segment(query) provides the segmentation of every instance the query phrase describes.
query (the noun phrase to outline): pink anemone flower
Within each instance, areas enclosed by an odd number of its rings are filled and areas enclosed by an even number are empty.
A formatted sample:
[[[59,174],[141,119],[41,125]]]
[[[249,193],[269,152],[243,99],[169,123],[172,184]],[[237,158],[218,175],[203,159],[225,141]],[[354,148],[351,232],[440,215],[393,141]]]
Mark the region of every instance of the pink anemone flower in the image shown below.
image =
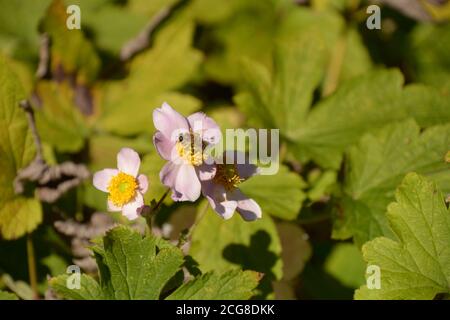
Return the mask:
[[[138,218],[140,211],[144,204],[143,196],[146,192],[148,188],[148,180],[146,176],[142,174],[138,174],[141,161],[138,154],[133,150],[129,148],[122,148],[117,155],[117,169],[104,169],[95,173],[93,177],[93,185],[98,189],[109,194],[107,202],[108,211],[119,211],[130,220]]]
[[[245,159],[242,152],[234,151],[224,153],[229,156],[224,156],[223,159],[233,159],[230,164],[225,161],[221,161],[211,165],[209,170],[204,172],[201,176],[202,192],[209,202],[212,208],[224,219],[230,219],[236,210],[240,214],[243,219],[247,221],[253,221],[262,217],[261,209],[257,202],[250,198],[240,191],[238,187],[240,183],[259,173],[258,166],[249,163],[245,160],[244,163],[239,163],[238,159]]]
[[[215,144],[219,142],[221,137],[221,133],[219,128],[215,121],[201,112],[194,113],[186,118],[173,109],[169,104],[163,103],[162,107],[154,110],[153,115],[153,122],[157,130],[153,137],[154,144],[160,156],[164,159],[168,161],[160,172],[160,178],[163,184],[172,190],[172,199],[175,201],[194,201],[198,199],[201,193],[201,185],[198,177],[205,166],[205,162],[206,156],[204,152],[206,146]]]

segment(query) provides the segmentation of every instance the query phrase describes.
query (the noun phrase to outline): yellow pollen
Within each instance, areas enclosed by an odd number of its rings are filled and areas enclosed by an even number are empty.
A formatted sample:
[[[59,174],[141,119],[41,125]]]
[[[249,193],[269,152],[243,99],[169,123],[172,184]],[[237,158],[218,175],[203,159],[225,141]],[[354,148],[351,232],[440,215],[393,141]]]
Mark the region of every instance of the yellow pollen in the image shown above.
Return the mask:
[[[134,198],[138,185],[135,178],[128,174],[119,171],[119,174],[113,177],[110,182],[108,186],[109,198],[113,203],[115,205],[120,207],[127,203]]]
[[[224,186],[227,191],[230,191],[238,187],[239,184],[245,180],[239,176],[237,168],[235,164],[217,164],[216,169],[216,173],[214,179],[214,181]]]
[[[203,148],[203,144],[199,135],[198,135],[191,132],[180,135],[179,139],[176,144],[176,149],[179,156],[188,163],[195,166],[198,166],[202,164],[204,159]]]

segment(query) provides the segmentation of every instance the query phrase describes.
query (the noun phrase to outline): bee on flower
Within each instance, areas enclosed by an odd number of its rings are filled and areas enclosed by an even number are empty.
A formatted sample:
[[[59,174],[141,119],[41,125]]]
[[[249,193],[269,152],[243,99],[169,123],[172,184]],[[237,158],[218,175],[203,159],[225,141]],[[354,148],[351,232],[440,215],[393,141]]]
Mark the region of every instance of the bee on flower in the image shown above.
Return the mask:
[[[222,218],[227,219],[231,218],[236,210],[246,221],[252,221],[261,218],[262,214],[259,206],[254,200],[249,198],[238,189],[239,184],[258,173],[258,167],[247,162],[241,163],[236,160],[245,159],[244,154],[233,151],[225,152],[224,158],[231,162],[220,162],[208,156],[205,151],[207,146],[213,146],[221,140],[221,132],[215,121],[199,111],[185,118],[165,102],[161,107],[154,110],[153,121],[157,130],[153,137],[153,142],[161,157],[168,161],[160,172],[160,178],[163,184],[172,190],[172,200],[177,201],[196,201],[202,193],[206,197],[212,207]]]
[[[194,113],[186,118],[173,109],[170,105],[164,103],[161,108],[154,109],[153,118],[154,125],[157,130],[153,137],[153,141],[156,148],[161,157],[168,161],[162,169],[160,173],[160,178],[163,184],[172,190],[172,199],[175,201],[194,201],[198,199],[201,194],[201,184],[199,178],[207,168],[205,162],[205,155],[204,151],[206,146],[215,144],[219,142],[221,137],[221,133],[219,128],[215,121],[201,112]]]
[[[209,176],[204,175],[201,182],[202,188],[202,193],[207,199],[212,208],[224,219],[230,219],[236,210],[244,220],[251,221],[262,218],[262,212],[260,207],[257,202],[245,195],[239,188],[240,184],[253,176],[259,173],[258,167],[250,163],[242,152],[234,151],[226,151],[220,161],[216,161],[214,164],[210,165]]]

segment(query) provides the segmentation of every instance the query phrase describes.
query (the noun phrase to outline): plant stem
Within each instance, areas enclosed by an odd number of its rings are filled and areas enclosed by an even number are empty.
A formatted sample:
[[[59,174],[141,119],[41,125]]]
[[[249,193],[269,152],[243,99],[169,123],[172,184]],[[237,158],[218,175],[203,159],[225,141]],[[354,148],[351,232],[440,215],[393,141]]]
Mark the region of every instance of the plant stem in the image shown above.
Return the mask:
[[[177,245],[179,247],[183,246],[189,239],[192,235],[193,232],[208,210],[209,206],[209,204],[207,201],[205,206],[196,217],[196,218],[194,222],[186,234],[181,234]]]
[[[44,161],[43,158],[42,145],[40,137],[37,129],[35,120],[34,111],[29,101],[27,100],[24,100],[20,101],[19,106],[25,111],[28,123],[33,137],[36,148],[36,158],[35,156],[36,161]]]
[[[152,234],[152,220],[157,211],[169,193],[171,189],[169,188],[168,188],[156,204],[152,206],[145,206],[148,211],[142,215],[145,217],[147,224],[147,232],[148,234]],[[154,203],[154,200],[152,200],[152,203]]]
[[[158,209],[165,199],[169,193],[171,189],[169,188],[168,188],[160,199],[152,209],[153,211]]]
[[[27,233],[27,253],[28,265],[29,279],[30,283],[33,293],[33,299],[38,300],[39,296],[37,284],[37,276],[36,265],[35,256],[31,233]]]

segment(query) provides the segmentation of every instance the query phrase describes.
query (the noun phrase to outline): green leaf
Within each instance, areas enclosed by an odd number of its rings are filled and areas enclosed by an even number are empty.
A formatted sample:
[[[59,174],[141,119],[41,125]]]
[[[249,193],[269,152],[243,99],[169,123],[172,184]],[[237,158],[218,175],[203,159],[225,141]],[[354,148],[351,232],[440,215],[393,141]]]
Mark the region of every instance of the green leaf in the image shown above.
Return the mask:
[[[67,281],[70,275],[62,275],[49,279],[49,285],[55,290],[57,294],[67,299],[72,300],[99,300],[104,299],[102,291],[98,283],[91,277],[87,275],[83,274],[80,277],[80,289],[70,289],[67,285]]]
[[[42,81],[38,83],[36,90],[43,106],[35,112],[36,118],[36,122],[39,133],[42,140],[48,143],[60,152],[77,152],[83,147],[85,138],[88,136],[89,132],[83,116],[76,105],[73,103],[74,99],[74,92],[67,83],[57,83],[49,81]]]
[[[0,58],[0,135],[1,142],[0,157],[2,172],[0,179],[0,203],[14,196],[12,182],[18,170],[26,165],[33,159],[35,152],[34,142],[30,131],[28,127],[26,116],[24,112],[19,106],[19,102],[25,98],[23,90],[17,78],[13,73],[3,58]]]
[[[367,72],[373,68],[373,64],[368,50],[363,41],[362,37],[356,28],[348,28],[348,29],[345,35],[345,49],[344,55],[342,59],[342,68],[340,72],[339,82],[343,82],[349,80],[354,77],[361,75]]]
[[[283,281],[291,281],[302,272],[306,264],[311,257],[312,253],[311,243],[308,241],[309,237],[307,233],[299,226],[294,222],[277,222],[276,226],[280,239],[282,247],[281,257],[283,262]]]
[[[184,284],[165,299],[170,300],[245,300],[251,298],[253,295],[253,290],[257,287],[260,277],[257,272],[251,271],[232,270],[221,274],[210,272],[199,277]]]
[[[242,70],[245,90],[235,97],[235,101],[250,119],[254,118],[258,119],[254,124],[272,128],[280,128],[283,136],[288,139],[301,126],[312,102],[314,92],[322,79],[328,57],[328,50],[331,44],[335,42],[333,34],[340,28],[340,20],[333,15],[312,13],[308,10],[293,9],[293,12],[284,23],[278,36],[273,55],[273,70],[255,61],[245,61]],[[324,26],[332,27],[333,33],[326,33]],[[292,30],[297,30],[293,34]]]
[[[36,58],[38,54],[39,41],[38,24],[51,0],[43,0],[39,1],[31,0],[18,0],[14,1],[4,0],[0,0],[0,6],[2,9],[0,12],[0,51],[21,59],[25,59]]]
[[[192,40],[194,29],[194,23],[186,14],[182,13],[157,34],[153,47],[135,58],[131,63],[129,77],[119,82],[108,82],[104,88],[104,97],[101,102],[102,112],[99,125],[102,129],[122,135],[131,135],[144,132],[153,133],[154,129],[151,122],[153,110],[158,107],[165,101],[172,105],[175,109],[184,114],[188,114],[199,108],[201,104],[199,100],[189,95],[173,92],[192,77],[202,58],[201,53],[192,47]]]
[[[323,68],[316,68],[319,61],[325,63],[325,53],[322,49],[317,57],[312,54],[319,48],[324,49],[324,43],[328,47],[335,39],[343,25],[339,16],[329,13],[319,13],[297,5],[290,1],[246,1],[229,8],[230,17],[213,28],[211,34],[212,40],[206,39],[216,44],[217,50],[212,49],[210,54],[206,56],[205,69],[207,75],[216,81],[240,87],[241,83],[249,84],[247,80],[242,78],[240,62],[243,58],[249,59],[271,69],[274,63],[273,56],[278,42],[286,43],[287,47],[303,47],[304,51],[298,50],[299,55],[295,65],[290,61],[282,67],[302,65],[304,73],[285,73],[296,79],[301,79],[300,83],[305,86],[305,94],[296,94],[308,99],[309,87],[315,85],[316,79],[311,79],[311,84],[306,80],[310,71],[314,69],[313,74],[322,73],[324,66],[320,64]],[[300,58],[311,58],[310,66],[304,60]],[[290,91],[297,86],[293,82]],[[232,1],[228,1],[228,5],[232,6]],[[207,10],[208,6],[204,6],[202,10]],[[212,14],[208,13],[208,19]]]
[[[238,13],[238,11],[247,8],[252,8],[256,5],[261,3],[261,1],[255,0],[249,0],[245,1],[239,0],[229,0],[218,6],[212,1],[208,0],[193,0],[192,3],[191,8],[197,20],[202,24],[217,24],[222,23],[233,15]]]
[[[450,59],[448,53],[450,49],[450,42],[447,40],[450,36],[450,26],[447,24],[441,24],[437,25],[431,24],[421,24],[416,26],[410,36],[411,48],[407,57],[410,63],[412,71],[418,81],[433,85],[441,89],[448,94],[450,91]],[[442,41],[435,41],[435,39],[446,39]]]
[[[15,195],[13,185],[13,181],[18,171],[29,163],[33,158],[35,154],[35,148],[31,133],[28,127],[25,113],[19,106],[19,102],[25,98],[21,85],[4,60],[0,56],[0,166],[2,170],[0,177],[0,232],[5,239],[15,239],[27,232],[31,232],[42,221],[42,213],[40,203],[36,200]]]
[[[284,165],[280,165],[278,173],[274,175],[263,175],[255,176],[241,184],[240,187],[244,194],[253,199],[261,206],[263,212],[287,220],[292,220],[296,218],[300,211],[302,203],[306,196],[302,189],[307,185],[299,175],[292,172]]]
[[[92,247],[96,258],[100,276],[100,284],[88,275],[81,275],[80,289],[69,289],[67,285],[69,275],[62,275],[51,279],[48,284],[61,296],[66,299],[83,300],[109,299],[116,300],[155,300],[160,298],[162,290],[168,291],[168,284],[172,285],[177,283],[173,281],[175,274],[180,273],[185,260],[181,250],[167,241],[150,235],[143,237],[137,232],[125,226],[118,226],[111,230]],[[253,294],[253,290],[258,284],[260,277],[258,273],[253,271],[225,270],[223,273],[209,273],[194,279],[182,285],[170,295],[168,299],[249,299]]]
[[[77,83],[84,84],[91,84],[96,78],[100,69],[101,63],[93,45],[86,39],[82,31],[77,29],[71,30],[67,28],[66,23],[68,16],[66,12],[66,8],[62,0],[53,0],[47,11],[46,15],[43,20],[41,26],[41,30],[48,33],[51,39],[51,69],[53,73],[60,73],[61,66],[66,74],[75,74]]]
[[[271,218],[263,213],[263,218],[250,223],[243,220],[237,212],[230,220],[225,221],[214,212],[209,206],[205,214],[198,223],[192,235],[192,242],[190,253],[194,259],[198,262],[202,271],[225,271],[231,267],[241,266],[245,269],[249,269],[265,273],[269,275],[273,278],[281,278],[282,274],[282,263],[279,257],[281,250],[281,246],[275,226]],[[204,210],[205,201],[199,210]]]
[[[369,131],[373,131],[389,123],[393,123],[412,117],[422,126],[434,125],[448,122],[450,115],[450,102],[434,90],[415,86],[402,89],[403,77],[397,70],[380,70],[369,73],[346,82],[333,95],[317,104],[308,115],[305,121],[292,136],[291,150],[301,161],[312,160],[324,167],[338,168],[342,158],[343,151],[349,146],[357,142],[361,135]],[[416,97],[422,103],[416,103],[412,96]]]
[[[140,31],[144,28],[149,19],[147,13],[142,11],[137,11],[130,9],[130,1],[126,4],[115,1],[107,0],[64,0],[66,5],[74,4],[80,6],[81,16],[81,27],[88,29],[95,40],[95,44],[101,49],[107,51],[117,57],[123,45],[132,38],[138,35]],[[151,3],[147,2],[150,6],[159,1],[152,1]]]
[[[324,49],[320,42],[312,41],[313,35],[309,38],[306,38],[294,45],[290,43],[282,44],[278,45],[274,55],[274,68],[275,72],[272,80],[265,85],[258,85],[260,81],[256,80],[258,71],[252,69],[257,68],[247,63],[246,68],[247,73],[253,73],[248,78],[247,84],[256,100],[249,106],[242,106],[242,100],[237,99],[247,114],[257,114],[258,112],[267,114],[268,120],[265,122],[271,127],[284,129],[282,133],[288,136],[292,131],[296,129],[303,119],[311,104],[314,90],[317,86],[321,78],[324,64]],[[313,44],[306,49],[305,51],[306,43]],[[262,107],[264,110],[257,110]]]
[[[0,300],[18,300],[18,298],[15,294],[8,292],[4,291],[0,291]]]
[[[405,178],[397,190],[395,195],[396,201],[388,206],[388,218],[397,240],[381,237],[367,243],[363,248],[364,259],[371,265],[379,265],[381,276],[381,289],[370,289],[365,285],[355,292],[355,299],[433,299],[439,294],[450,294],[450,280],[450,212],[445,204],[442,192],[438,190],[437,185],[430,180],[415,173],[410,173]]]
[[[192,234],[192,242],[189,254],[199,263],[199,267],[202,272],[207,272],[212,271],[223,272],[233,268],[240,267],[244,270],[254,270],[265,274],[264,280],[270,287],[270,281],[282,278],[282,261],[280,257],[281,251],[281,246],[275,225],[269,215],[263,213],[263,218],[259,220],[251,222],[244,221],[236,212],[231,219],[225,221],[208,206],[207,210],[195,228]],[[200,205],[199,212],[205,209],[206,201]]]
[[[143,237],[137,232],[125,226],[119,226],[109,231],[100,242],[92,248],[96,258],[100,274],[100,285],[90,276],[82,275],[80,289],[68,289],[66,283],[69,275],[62,275],[51,279],[49,283],[63,298],[81,300],[90,299],[138,300],[153,300],[158,298],[164,286],[179,270],[184,261],[181,250],[174,246],[167,244],[152,236]]]
[[[215,15],[210,12],[221,15],[229,15],[228,19],[217,25],[212,31],[211,37],[217,44],[218,50],[213,48],[212,52],[206,56],[205,65],[205,71],[207,76],[218,82],[226,84],[234,84],[241,81],[240,76],[240,68],[239,63],[242,58],[246,57],[259,62],[265,65],[270,65],[271,57],[276,29],[273,24],[276,20],[276,10],[270,1],[252,1],[249,3],[238,3],[234,0],[230,0],[226,5],[220,6],[222,11],[229,9],[222,13],[211,3],[205,6],[204,1],[196,1],[193,6],[196,11],[196,15],[202,20],[213,20]],[[201,11],[206,10],[212,5],[214,9],[206,14],[202,14]]]
[[[20,299],[27,300],[33,300],[34,295],[33,290],[30,285],[26,282],[22,280],[15,280],[8,274],[6,273],[1,276],[1,282],[10,290]]]
[[[15,239],[20,237],[26,233],[31,233],[42,221],[42,210],[40,202],[36,199],[21,197],[15,197],[4,204],[0,211],[0,228],[2,236],[6,239]]]
[[[367,241],[381,235],[389,237],[392,235],[385,214],[385,208],[393,199],[395,188],[407,172],[413,171],[429,176],[441,186],[446,192],[450,191],[450,165],[443,160],[450,144],[450,125],[432,127],[420,134],[420,129],[414,121],[410,120],[399,124],[387,126],[376,134],[366,134],[357,145],[349,149],[346,177],[344,188],[345,194],[340,203],[342,215],[336,215],[333,237],[342,239],[353,236],[356,243],[360,246]]]
[[[361,253],[358,247],[350,243],[339,243],[333,247],[333,249],[326,259],[324,266],[325,271],[341,282],[344,285],[351,288],[359,288],[365,281],[364,277],[366,269]]]
[[[101,286],[108,298],[113,299],[122,300],[135,299],[139,300],[146,299],[158,299],[161,291],[166,282],[177,272],[183,263],[183,256],[180,250],[176,247],[168,248],[162,248],[157,254],[155,241],[155,237],[146,237],[142,238],[140,234],[126,227],[118,227],[108,232],[104,238],[102,247],[93,247],[95,253],[101,276]]]
[[[335,186],[337,179],[337,172],[333,170],[327,170],[322,173],[319,169],[313,170],[309,172],[308,178],[308,182],[311,186],[307,193],[308,198],[313,202],[328,197],[332,190],[333,186]]]

